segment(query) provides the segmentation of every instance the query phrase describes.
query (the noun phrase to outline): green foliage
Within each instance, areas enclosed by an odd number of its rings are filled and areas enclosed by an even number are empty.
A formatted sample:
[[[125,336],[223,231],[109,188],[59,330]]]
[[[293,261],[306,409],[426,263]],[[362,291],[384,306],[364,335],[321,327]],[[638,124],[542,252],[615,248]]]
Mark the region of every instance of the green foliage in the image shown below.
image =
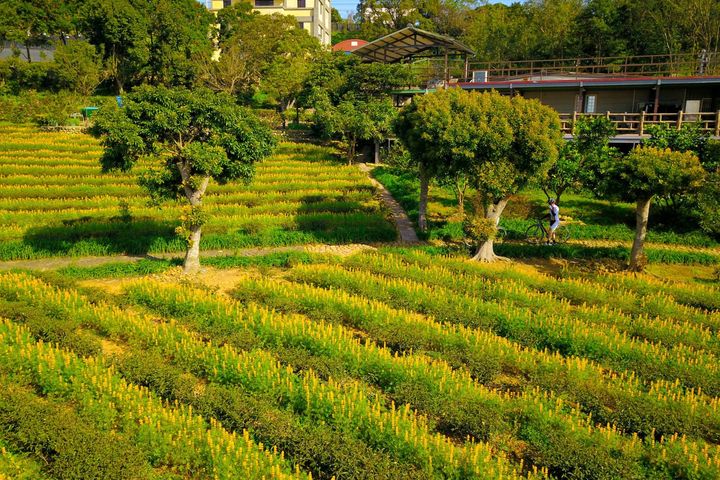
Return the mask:
[[[271,101],[278,105],[278,111],[284,116],[287,109],[292,107],[301,91],[314,59],[321,52],[320,43],[303,29],[296,28],[297,21],[294,16],[266,15],[251,11],[251,5],[243,2],[218,11],[218,40],[221,50],[219,62],[208,57],[198,58],[203,82],[212,89],[239,96],[247,102],[259,91],[269,94]]]
[[[193,59],[199,57],[209,57],[213,51],[210,36],[211,26],[214,20],[213,15],[197,2],[192,0],[162,0],[147,3],[124,0],[92,0],[82,4],[77,13],[79,28],[91,44],[95,45],[102,54],[105,67],[118,92],[122,92],[125,88],[145,82],[156,85],[163,84],[170,86],[188,86],[193,84],[198,72]]]
[[[24,62],[16,57],[11,57],[6,59],[0,60],[0,93],[16,95],[20,95],[29,90],[47,90],[55,88],[55,82],[53,80],[53,64],[49,62],[35,63],[30,63]]]
[[[34,115],[33,121],[39,125],[49,125],[56,126],[69,124],[71,114],[77,114],[81,107],[85,105],[85,97],[73,92],[67,91],[62,91],[55,94],[46,96],[43,102],[43,111]]]
[[[604,188],[611,194],[628,201],[653,198],[655,196],[664,196],[696,191],[701,187],[706,175],[696,155],[691,152],[681,152],[651,147],[637,147],[620,161],[614,162],[613,174],[607,181]]]
[[[359,63],[349,70],[343,89],[345,95],[351,95],[362,98],[373,97],[379,97],[387,94],[391,91],[409,87],[413,85],[417,82],[412,70],[403,64],[387,64],[374,62],[372,63]]]
[[[599,166],[607,164],[612,158],[618,155],[616,149],[609,146],[609,140],[615,133],[615,127],[607,118],[598,116],[599,117],[581,117],[574,126],[574,136],[571,140],[564,143],[560,149],[557,162],[551,167],[546,177],[539,182],[549,198],[551,192],[559,205],[562,194],[567,190],[577,191],[585,185],[593,185],[595,182],[594,178]]]
[[[59,43],[56,48],[53,59],[53,73],[57,77],[58,87],[71,90],[85,96],[90,96],[99,84],[102,78],[101,73],[102,66],[100,57],[93,46],[86,42],[78,40],[70,40],[65,44]]]
[[[72,405],[53,402],[12,384],[7,378],[2,378],[3,387],[0,396],[0,426],[4,433],[3,438],[14,447],[30,454],[43,461],[43,470],[48,476],[65,480],[104,479],[149,479],[154,478],[148,465],[127,437],[108,431],[98,430],[92,422],[75,412]]]
[[[290,27],[287,31],[284,31],[282,37],[274,41],[276,49],[269,57],[268,65],[263,72],[261,87],[278,106],[279,111],[283,119],[284,126],[286,126],[286,111],[295,105],[304,88],[306,80],[310,74],[314,59],[321,55],[322,49],[318,40],[312,36],[304,29]]]
[[[684,123],[681,130],[666,124],[651,125],[646,128],[651,137],[643,142],[645,146],[663,149],[668,149],[683,152],[691,151],[698,155],[704,150],[704,146],[707,140],[707,136],[701,129],[699,124],[695,123]]]
[[[700,211],[700,224],[702,229],[720,239],[720,170],[708,175],[707,180],[701,189],[698,195],[698,207]]]
[[[458,171],[466,172],[472,185],[482,193],[488,203],[494,203],[513,194],[544,175],[557,157],[557,151],[561,141],[559,121],[555,112],[535,101],[530,101],[517,97],[511,99],[496,93],[477,94],[458,89],[450,89],[419,97],[406,109],[402,112],[395,128],[396,133],[408,149],[416,162],[420,163],[436,176],[448,175]]]
[[[305,80],[302,93],[299,98],[302,106],[316,108],[324,102],[328,102],[336,106],[341,102],[347,100],[353,100],[369,102],[374,99],[384,99],[389,98],[389,92],[393,90],[406,87],[416,82],[412,69],[406,64],[362,63],[357,56],[351,56],[338,52],[334,52],[318,56]]]
[[[142,157],[151,157],[159,169],[154,192],[174,198],[195,191],[205,178],[212,178],[221,183],[239,179],[249,182],[253,173],[253,164],[269,154],[275,142],[270,131],[249,111],[236,106],[231,98],[204,90],[190,90],[143,87],[138,89],[127,97],[124,109],[104,109],[96,117],[93,133],[101,138],[106,149],[102,161],[105,170],[128,170]]]
[[[162,87],[140,87],[128,96],[126,105],[122,109],[114,108],[98,113],[92,131],[94,135],[101,137],[105,150],[101,162],[105,171],[129,170],[142,156],[155,167],[142,177],[141,182],[154,200],[186,198],[189,210],[182,218],[182,225],[175,231],[187,241],[188,253],[185,266],[187,270],[200,268],[197,258],[199,246],[201,229],[207,218],[200,207],[211,179],[223,184],[231,180],[250,181],[254,172],[254,164],[270,154],[276,142],[270,129],[249,111],[238,107],[229,96],[205,90],[169,89]]]
[[[389,135],[392,122],[398,112],[389,100],[370,99],[366,101],[362,100],[343,100],[335,107],[327,99],[317,104],[314,119],[315,127],[327,138],[339,138],[343,146],[348,162],[351,163],[355,160],[358,143],[363,140],[374,140],[381,141]]]
[[[494,239],[497,233],[497,227],[494,221],[479,215],[474,215],[467,218],[463,224],[463,229],[466,236],[475,242],[479,243]]]

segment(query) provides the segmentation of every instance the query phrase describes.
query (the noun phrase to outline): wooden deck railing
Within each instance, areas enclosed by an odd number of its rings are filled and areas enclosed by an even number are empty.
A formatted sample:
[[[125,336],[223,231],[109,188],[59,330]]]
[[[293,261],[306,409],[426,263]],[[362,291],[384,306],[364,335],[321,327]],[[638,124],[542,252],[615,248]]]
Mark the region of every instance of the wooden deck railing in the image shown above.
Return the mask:
[[[495,81],[519,76],[552,75],[577,76],[664,76],[687,75],[715,75],[720,74],[720,56],[714,53],[709,53],[704,56],[699,53],[690,54],[601,57],[573,58],[538,60],[482,62],[470,61],[470,70],[487,70],[490,78]]]
[[[715,112],[685,113],[681,111],[676,113],[619,113],[615,112],[595,113],[560,113],[562,131],[566,134],[572,134],[576,120],[584,116],[602,116],[606,117],[615,125],[618,135],[637,135],[642,136],[647,135],[647,128],[652,125],[664,124],[679,129],[686,123],[697,123],[702,131],[712,136],[720,137],[720,111]]]

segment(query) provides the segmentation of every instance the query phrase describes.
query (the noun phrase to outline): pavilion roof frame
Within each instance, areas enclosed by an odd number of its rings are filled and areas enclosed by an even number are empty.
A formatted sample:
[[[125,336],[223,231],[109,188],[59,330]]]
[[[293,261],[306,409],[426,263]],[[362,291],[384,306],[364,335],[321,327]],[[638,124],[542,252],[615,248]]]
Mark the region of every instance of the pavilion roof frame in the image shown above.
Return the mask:
[[[397,63],[408,59],[412,59],[453,55],[475,56],[475,52],[471,49],[453,38],[417,28],[412,26],[408,27],[386,35],[352,51],[353,54],[361,56],[365,61],[384,63]],[[431,52],[436,49],[442,53],[436,54]]]

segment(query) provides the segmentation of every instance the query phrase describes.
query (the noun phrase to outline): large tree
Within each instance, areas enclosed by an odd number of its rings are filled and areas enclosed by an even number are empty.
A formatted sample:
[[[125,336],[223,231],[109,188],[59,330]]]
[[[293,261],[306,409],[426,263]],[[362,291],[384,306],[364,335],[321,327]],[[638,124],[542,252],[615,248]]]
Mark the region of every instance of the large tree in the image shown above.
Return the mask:
[[[213,48],[210,36],[211,28],[215,21],[214,16],[202,5],[194,0],[148,0],[141,9],[147,19],[147,61],[142,73],[143,80],[154,85],[192,86],[198,74],[195,58],[208,58],[212,56]]]
[[[507,98],[495,92],[479,94],[458,89],[451,89],[419,97],[401,114],[396,126],[396,133],[420,167],[421,192],[420,197],[420,227],[426,226],[427,188],[431,178],[461,172],[466,173],[472,185],[478,192],[478,202],[482,208],[485,221],[493,227],[497,225],[505,207],[512,196],[544,175],[556,159],[562,139],[559,118],[555,111],[533,100],[527,100],[521,97]],[[479,245],[474,259],[486,261],[495,260],[492,235]]]
[[[25,54],[27,62],[32,62],[30,50],[33,46],[47,45],[50,41],[52,35],[58,32],[58,0],[36,0],[32,1],[20,0],[3,0],[0,4],[0,41],[9,41],[15,44],[19,44],[25,46]]]
[[[202,226],[206,216],[202,209],[203,199],[211,180],[223,183],[232,180],[251,181],[255,163],[270,154],[274,141],[271,131],[250,111],[237,106],[231,97],[202,89],[192,91],[183,88],[171,89],[163,87],[138,87],[129,95],[123,108],[109,108],[101,110],[96,118],[93,133],[101,138],[105,150],[101,162],[104,170],[130,170],[142,157],[153,165],[142,177],[141,182],[155,200],[184,198],[188,205],[179,231],[188,240],[184,266],[186,272],[193,273],[200,268],[199,253]]]
[[[636,203],[636,230],[630,258],[630,269],[640,272],[644,267],[643,252],[652,200],[659,196],[679,195],[699,190],[702,186],[707,174],[701,165],[697,156],[691,152],[681,152],[651,147],[638,147],[622,158],[612,162],[608,169],[608,174],[604,180],[604,192],[608,196]]]
[[[115,84],[118,93],[123,93],[127,85],[137,78],[147,59],[147,54],[144,47],[147,39],[147,20],[129,0],[90,0],[82,8],[80,14],[80,28],[90,43],[96,46],[103,55],[103,59],[108,75]]]
[[[191,86],[199,73],[195,61],[198,57],[210,57],[212,53],[211,28],[214,18],[203,6],[193,0],[87,0],[79,11],[79,30],[101,52],[109,76],[114,82],[118,93],[123,93],[126,87],[144,83],[173,86]]]

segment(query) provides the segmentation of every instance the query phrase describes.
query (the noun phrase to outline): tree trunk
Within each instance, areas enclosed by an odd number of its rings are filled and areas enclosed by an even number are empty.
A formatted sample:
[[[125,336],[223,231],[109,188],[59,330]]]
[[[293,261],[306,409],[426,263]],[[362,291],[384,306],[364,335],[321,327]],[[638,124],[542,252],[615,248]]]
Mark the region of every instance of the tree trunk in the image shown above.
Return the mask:
[[[190,184],[190,166],[183,162],[178,162],[177,167],[183,181],[183,187],[187,200],[191,207],[191,215],[190,222],[184,223],[183,227],[189,230],[188,242],[184,264],[184,272],[187,274],[196,274],[200,269],[200,246],[202,223],[195,215],[201,212],[195,209],[202,208],[202,199],[206,191],[210,181],[210,176],[204,177],[197,188],[193,189]]]
[[[200,260],[199,256],[200,254],[201,226],[196,226],[189,229],[191,230],[188,242],[188,246],[184,262],[184,273],[189,274],[196,274],[200,269]]]
[[[494,254],[494,239],[487,239],[479,245],[475,255],[471,259],[484,262],[493,262],[504,258]],[[494,225],[498,225],[502,213],[507,204],[509,199],[505,198],[496,203],[486,206],[485,211],[485,218],[491,220]]]
[[[376,139],[374,141],[374,162],[376,165],[380,163],[380,141]]]
[[[30,50],[29,43],[25,43],[27,59],[28,63],[32,63]]]
[[[644,266],[643,253],[644,242],[646,236],[651,202],[651,198],[646,199],[638,199],[636,205],[636,231],[630,257],[630,269],[633,271],[639,272],[643,270]]]
[[[467,188],[468,184],[467,182],[459,179],[455,179],[457,180],[453,183],[453,188],[458,204],[458,211],[459,215],[463,218],[465,217],[465,211],[464,202]]]
[[[353,163],[355,158],[355,153],[357,142],[356,137],[355,135],[351,135],[349,140],[348,151],[348,166],[352,166]]]
[[[418,215],[418,223],[419,229],[423,232],[427,232],[427,215],[428,195],[430,178],[425,169],[421,165],[420,170],[420,195]]]

